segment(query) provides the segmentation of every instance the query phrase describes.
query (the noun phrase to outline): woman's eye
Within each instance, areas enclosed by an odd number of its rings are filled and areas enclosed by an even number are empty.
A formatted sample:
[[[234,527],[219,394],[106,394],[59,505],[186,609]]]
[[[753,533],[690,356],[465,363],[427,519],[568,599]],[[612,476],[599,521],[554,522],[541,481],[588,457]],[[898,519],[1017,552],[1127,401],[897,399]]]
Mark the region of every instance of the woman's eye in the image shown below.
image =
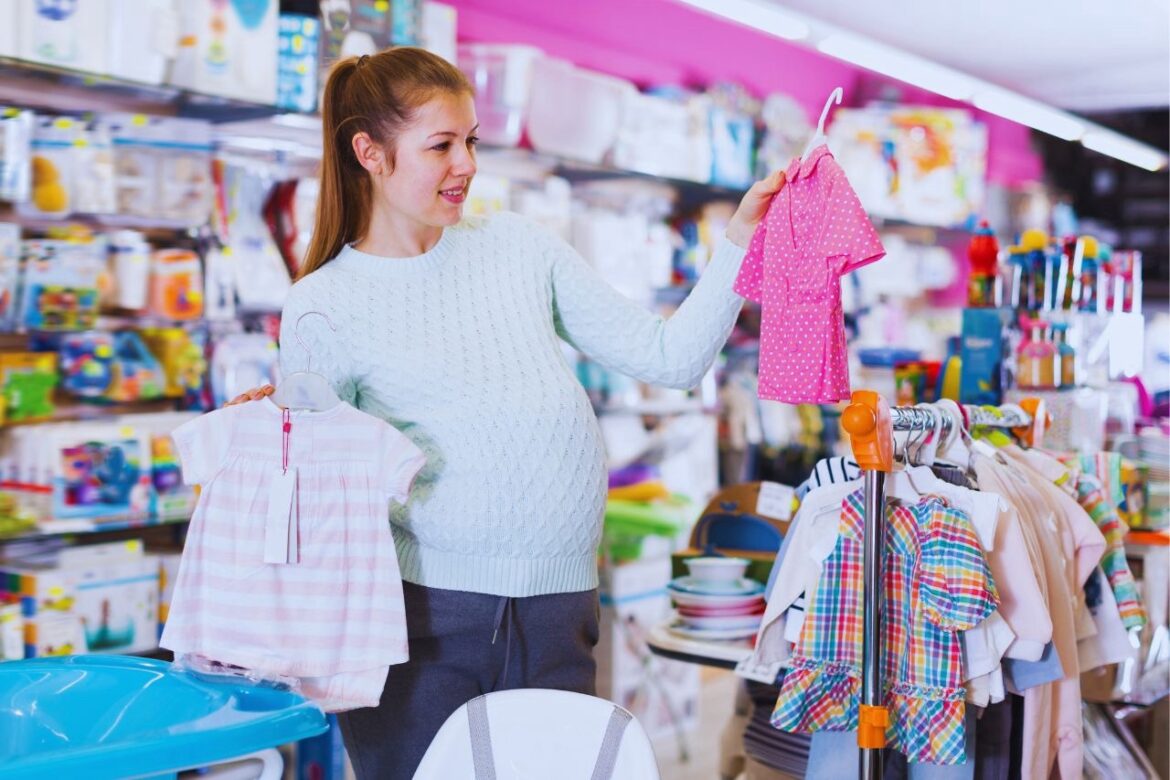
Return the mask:
[[[470,136],[467,140],[468,145],[473,147],[477,145],[480,141],[479,137],[475,136]]]
[[[446,151],[450,146],[449,142],[442,142],[432,147],[432,150],[439,151]]]

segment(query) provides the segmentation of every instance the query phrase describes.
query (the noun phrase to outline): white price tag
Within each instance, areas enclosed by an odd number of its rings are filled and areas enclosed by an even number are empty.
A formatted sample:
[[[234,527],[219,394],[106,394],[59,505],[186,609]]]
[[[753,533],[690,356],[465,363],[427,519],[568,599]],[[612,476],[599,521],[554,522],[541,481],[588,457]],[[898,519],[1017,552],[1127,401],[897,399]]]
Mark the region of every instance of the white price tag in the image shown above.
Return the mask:
[[[270,489],[265,526],[263,563],[284,564],[296,562],[297,508],[296,496],[297,476],[295,468],[276,475]]]
[[[736,675],[744,678],[749,679],[769,685],[774,685],[782,667],[782,662],[763,663],[755,660],[753,655],[738,662],[734,670]]]
[[[796,491],[791,487],[779,483],[764,481],[761,485],[756,506],[756,513],[768,517],[783,521],[790,520],[792,513],[792,504]]]

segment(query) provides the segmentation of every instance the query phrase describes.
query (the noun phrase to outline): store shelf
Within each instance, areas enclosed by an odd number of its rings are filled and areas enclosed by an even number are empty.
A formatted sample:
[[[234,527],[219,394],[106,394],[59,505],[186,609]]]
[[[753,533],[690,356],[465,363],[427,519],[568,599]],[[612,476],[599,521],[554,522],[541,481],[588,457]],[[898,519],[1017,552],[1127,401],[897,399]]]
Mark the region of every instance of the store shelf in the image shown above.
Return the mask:
[[[7,421],[0,423],[0,430],[7,427],[32,426],[53,423],[90,421],[108,419],[115,416],[131,414],[145,414],[161,412],[175,411],[179,400],[175,398],[161,398],[141,401],[103,404],[84,403],[73,400],[57,404],[54,414],[50,417],[27,420]]]
[[[73,114],[101,111],[120,111],[201,118],[216,122],[237,121],[245,119],[270,116],[282,111],[274,106],[201,94],[164,85],[151,85],[90,73],[59,68],[12,58],[0,58],[0,104]]]
[[[53,231],[68,231],[78,228],[91,231],[126,229],[138,230],[147,233],[184,233],[193,234],[205,227],[206,223],[194,224],[181,220],[171,220],[121,214],[71,214],[66,217],[54,217],[27,215],[7,206],[0,206],[0,221],[20,225],[24,230],[42,233]],[[0,84],[4,78],[0,76]]]
[[[155,517],[149,516],[116,518],[39,520],[35,528],[14,534],[0,536],[0,544],[57,536],[79,534],[89,534],[174,525],[179,525],[189,522],[190,517],[185,514],[181,516],[171,516]]]

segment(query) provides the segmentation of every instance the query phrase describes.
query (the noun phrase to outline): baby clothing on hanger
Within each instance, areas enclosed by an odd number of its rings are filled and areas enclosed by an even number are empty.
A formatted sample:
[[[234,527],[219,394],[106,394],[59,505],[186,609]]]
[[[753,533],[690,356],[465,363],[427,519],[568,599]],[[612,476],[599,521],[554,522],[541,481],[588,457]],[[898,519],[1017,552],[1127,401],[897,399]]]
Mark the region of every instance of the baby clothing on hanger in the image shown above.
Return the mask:
[[[886,253],[877,234],[844,173],[826,146],[821,144],[804,160],[794,160],[786,171],[786,185],[777,193],[752,237],[735,283],[735,292],[762,305],[759,369],[759,398],[795,403],[830,403],[850,397],[840,277],[881,258]]]
[[[976,625],[996,609],[996,590],[975,531],[967,517],[935,496],[914,505],[888,506],[884,553],[882,646],[883,680],[887,688],[885,703],[890,708],[889,747],[904,753],[909,761],[951,764],[965,760],[965,691],[961,683],[962,655],[958,632]],[[864,497],[861,491],[852,493],[842,504],[837,544],[826,558],[772,716],[773,726],[791,731],[856,730],[863,635],[860,623]]]
[[[285,411],[266,398],[214,411],[182,425],[173,433],[185,483],[203,486],[178,571],[172,604],[160,644],[180,657],[188,655],[243,668],[265,679],[297,678],[302,693],[328,712],[378,705],[390,665],[408,660],[406,622],[397,557],[388,519],[389,500],[404,503],[425,456],[408,438],[387,424],[344,403],[321,412]]]

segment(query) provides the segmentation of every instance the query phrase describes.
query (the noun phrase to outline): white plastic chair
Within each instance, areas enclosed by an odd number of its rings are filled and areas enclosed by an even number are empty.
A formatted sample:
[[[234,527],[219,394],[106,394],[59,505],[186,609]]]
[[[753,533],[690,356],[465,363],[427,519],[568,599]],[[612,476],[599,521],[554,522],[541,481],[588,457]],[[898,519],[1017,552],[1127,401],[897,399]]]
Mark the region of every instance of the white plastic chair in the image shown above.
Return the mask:
[[[521,689],[488,693],[463,705],[449,717],[433,740],[414,776],[414,780],[544,780],[552,777],[569,780],[660,780],[652,746],[643,728],[628,711],[606,700],[578,693],[541,689]]]

